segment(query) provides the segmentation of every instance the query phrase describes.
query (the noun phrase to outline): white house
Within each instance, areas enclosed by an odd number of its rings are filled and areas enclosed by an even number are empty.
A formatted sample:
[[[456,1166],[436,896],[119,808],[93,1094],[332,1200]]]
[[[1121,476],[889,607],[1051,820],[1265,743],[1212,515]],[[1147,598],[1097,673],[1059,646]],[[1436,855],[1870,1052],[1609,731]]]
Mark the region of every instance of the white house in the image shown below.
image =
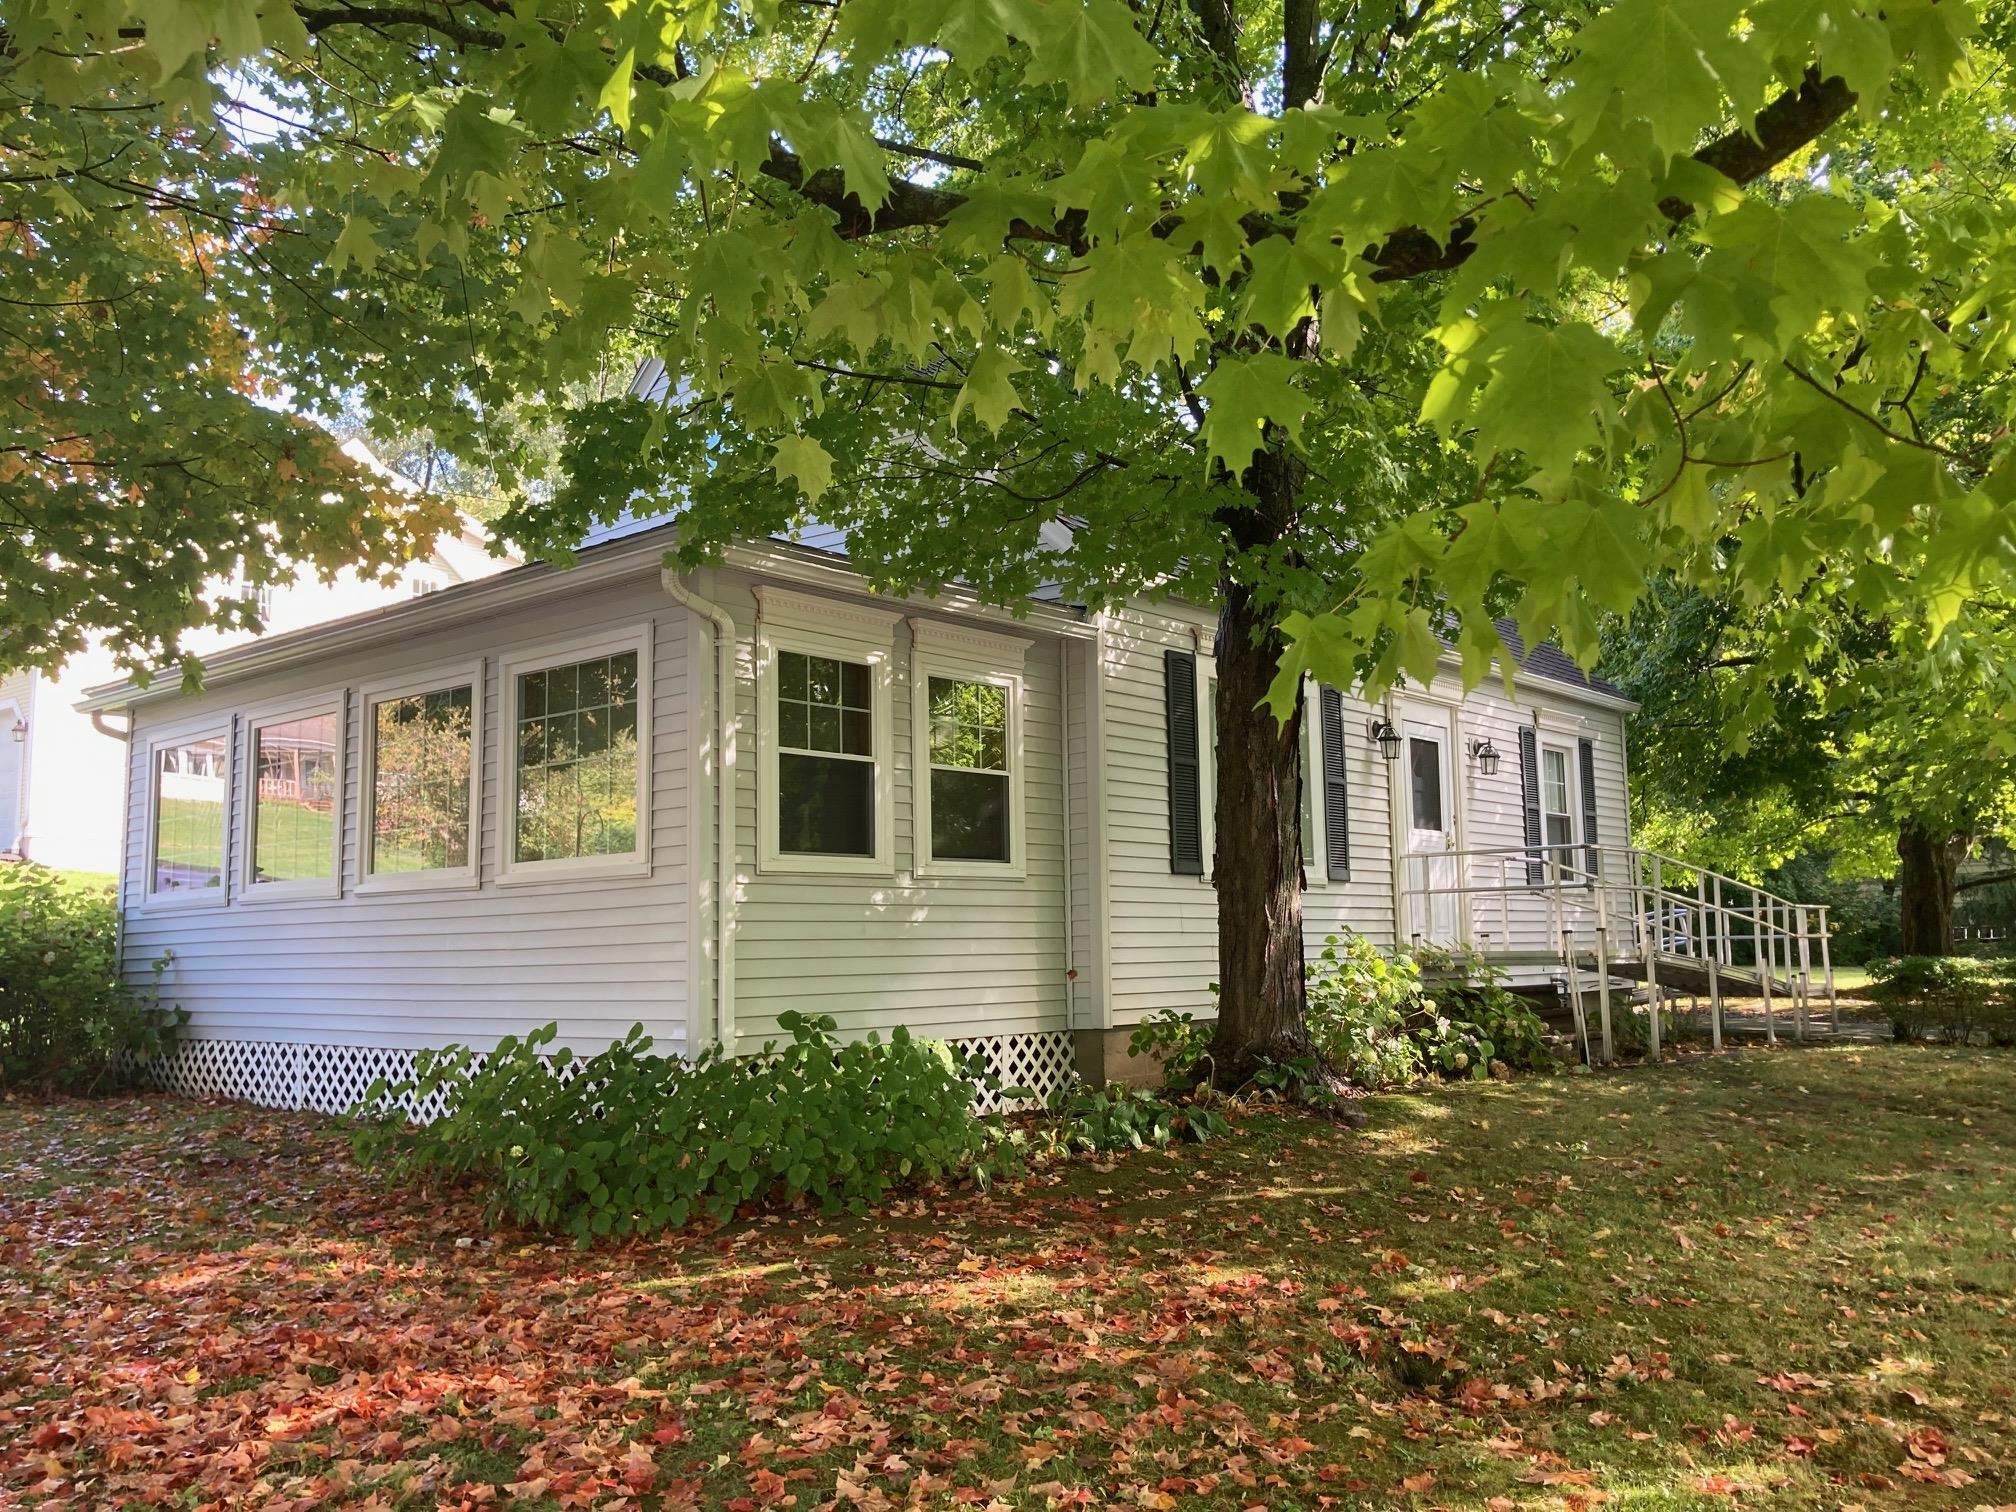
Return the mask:
[[[105,797],[120,790],[124,780],[121,753],[77,706],[87,690],[117,675],[110,649],[96,645],[70,660],[56,677],[29,668],[0,676],[0,855],[29,859],[61,870],[111,874],[119,868],[122,815]],[[216,598],[257,599],[264,624],[258,635],[276,636],[493,574],[518,561],[492,555],[482,525],[466,516],[458,533],[441,535],[427,555],[380,581],[346,568],[326,580],[305,569],[291,580],[256,589],[226,577],[211,586]],[[187,649],[204,660],[253,638],[254,632],[208,630],[186,638]],[[364,466],[383,467],[353,441],[343,449]],[[163,679],[172,686],[177,677],[171,670]]]
[[[560,1043],[592,1051],[640,1021],[664,1048],[760,1050],[787,1008],[830,1012],[849,1035],[895,1027],[981,1046],[1013,1083],[1047,1087],[1075,1063],[1096,1078],[1119,1066],[1132,1026],[1161,1008],[1211,1014],[1216,922],[1210,875],[1212,611],[1145,601],[1102,613],[1040,601],[1013,615],[958,592],[895,601],[868,593],[836,533],[739,545],[716,568],[676,575],[661,564],[676,525],[642,521],[605,533],[567,569],[535,564],[216,654],[201,695],[121,684],[93,691],[83,708],[128,725],[122,885],[129,970],[140,979],[165,955],[164,992],[193,1015],[171,1084],[336,1111],[422,1046],[489,1043],[558,1020]],[[1349,928],[1377,939],[1544,936],[1548,922],[1522,898],[1443,890],[1433,873],[1447,852],[1626,841],[1625,700],[1546,648],[1527,658],[1513,700],[1495,686],[1462,697],[1454,671],[1377,704],[1319,689],[1307,744],[1308,942]]]

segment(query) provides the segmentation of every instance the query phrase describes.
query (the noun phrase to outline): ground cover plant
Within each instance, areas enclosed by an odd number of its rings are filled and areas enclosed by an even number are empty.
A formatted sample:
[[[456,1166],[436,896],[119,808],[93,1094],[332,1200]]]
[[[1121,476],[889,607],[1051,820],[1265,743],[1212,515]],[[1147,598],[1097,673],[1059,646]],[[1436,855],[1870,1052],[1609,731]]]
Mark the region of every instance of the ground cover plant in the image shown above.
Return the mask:
[[[865,1219],[781,1218],[596,1249],[488,1231],[474,1203],[404,1190],[359,1173],[339,1123],[165,1098],[0,1103],[0,1499],[34,1505],[735,1508],[1406,1507],[1994,1507],[2016,1501],[2016,1057],[1994,1050],[1876,1044],[1736,1054],[1626,1072],[1443,1083],[1371,1100],[1363,1130],[1286,1109],[1242,1117],[1233,1137],[1065,1167],[1013,1192],[897,1202]]]

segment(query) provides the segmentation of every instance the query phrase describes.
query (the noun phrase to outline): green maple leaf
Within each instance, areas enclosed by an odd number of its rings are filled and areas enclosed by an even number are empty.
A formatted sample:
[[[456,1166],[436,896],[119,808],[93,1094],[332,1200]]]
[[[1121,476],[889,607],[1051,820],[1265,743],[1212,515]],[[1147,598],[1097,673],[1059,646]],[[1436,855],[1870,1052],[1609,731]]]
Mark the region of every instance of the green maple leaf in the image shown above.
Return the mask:
[[[1346,253],[1319,238],[1304,237],[1291,241],[1281,236],[1255,243],[1246,252],[1251,267],[1244,284],[1243,318],[1276,336],[1284,336],[1317,308],[1317,291],[1330,286],[1350,259]]]
[[[772,466],[778,478],[794,480],[807,501],[816,502],[831,486],[833,475],[833,459],[818,440],[805,435],[788,435],[778,438],[774,443]]]
[[[1518,451],[1545,474],[1565,471],[1582,448],[1597,441],[1618,408],[1607,379],[1626,363],[1613,342],[1584,322],[1570,322],[1551,327],[1517,319],[1495,329],[1480,357],[1489,375],[1472,405],[1480,457]]]
[[[1703,130],[1723,118],[1723,93],[1729,82],[1718,69],[1739,73],[1745,61],[1732,29],[1741,11],[1739,0],[1624,0],[1591,20],[1576,36],[1579,55],[1566,74],[1574,86],[1563,99],[1563,110],[1579,125],[1578,140],[1597,130],[1613,98],[1621,99],[1626,117],[1647,121],[1659,150],[1671,156],[1693,151]]]
[[[1025,35],[1032,55],[1024,76],[1030,84],[1061,83],[1072,106],[1088,107],[1113,96],[1120,87],[1131,90],[1147,88],[1160,65],[1160,54],[1139,34],[1132,11],[1119,0],[1056,0],[1048,5],[1031,2],[1024,5],[1031,21]]]
[[[951,420],[955,429],[962,414],[969,409],[991,431],[998,432],[1022,402],[1011,381],[1022,366],[1003,347],[987,346],[979,349],[953,404]]]
[[[330,249],[327,262],[332,272],[340,271],[352,263],[363,273],[368,273],[375,268],[382,254],[371,223],[359,215],[352,214],[345,217],[340,234]]]
[[[1209,460],[1222,463],[1232,476],[1239,477],[1265,442],[1266,426],[1276,425],[1292,440],[1297,437],[1311,401],[1295,387],[1296,364],[1277,353],[1260,353],[1245,359],[1223,359],[1197,388],[1208,406],[1201,430]]]

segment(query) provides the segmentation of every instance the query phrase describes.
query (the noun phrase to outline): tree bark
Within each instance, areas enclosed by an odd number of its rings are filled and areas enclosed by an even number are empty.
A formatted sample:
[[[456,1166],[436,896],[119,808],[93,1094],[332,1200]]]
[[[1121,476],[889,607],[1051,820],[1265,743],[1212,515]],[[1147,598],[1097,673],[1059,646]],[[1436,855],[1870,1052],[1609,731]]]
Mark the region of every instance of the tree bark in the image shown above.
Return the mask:
[[[1264,1062],[1302,1059],[1314,1053],[1307,1026],[1302,923],[1301,730],[1303,703],[1299,690],[1288,721],[1279,723],[1264,701],[1286,647],[1273,614],[1234,574],[1229,563],[1220,580],[1221,608],[1216,641],[1217,689],[1215,703],[1217,762],[1215,886],[1218,906],[1219,1014],[1212,1044],[1212,1073],[1221,1089],[1241,1087]],[[1249,549],[1287,539],[1306,471],[1300,461],[1282,449],[1260,453],[1246,479],[1250,507],[1226,514],[1225,523],[1237,547]]]
[[[1896,848],[1900,863],[1899,883],[1902,948],[1906,955],[1945,956],[1952,954],[1952,922],[1958,867],[1971,844],[1971,836],[1911,819],[1901,824]]]

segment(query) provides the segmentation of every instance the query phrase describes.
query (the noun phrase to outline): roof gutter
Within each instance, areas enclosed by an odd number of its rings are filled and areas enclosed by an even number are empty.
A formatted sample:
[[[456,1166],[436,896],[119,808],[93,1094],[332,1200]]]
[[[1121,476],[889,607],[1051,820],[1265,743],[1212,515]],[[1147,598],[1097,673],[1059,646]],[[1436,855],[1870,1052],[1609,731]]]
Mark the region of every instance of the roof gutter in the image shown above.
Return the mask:
[[[713,917],[716,976],[716,1034],[725,1054],[735,1054],[735,985],[734,952],[737,918],[737,898],[734,845],[736,743],[735,696],[736,624],[724,607],[698,594],[669,566],[662,569],[661,578],[665,592],[692,612],[711,621],[716,658],[715,718],[713,731],[716,802],[714,841],[716,868]]]

